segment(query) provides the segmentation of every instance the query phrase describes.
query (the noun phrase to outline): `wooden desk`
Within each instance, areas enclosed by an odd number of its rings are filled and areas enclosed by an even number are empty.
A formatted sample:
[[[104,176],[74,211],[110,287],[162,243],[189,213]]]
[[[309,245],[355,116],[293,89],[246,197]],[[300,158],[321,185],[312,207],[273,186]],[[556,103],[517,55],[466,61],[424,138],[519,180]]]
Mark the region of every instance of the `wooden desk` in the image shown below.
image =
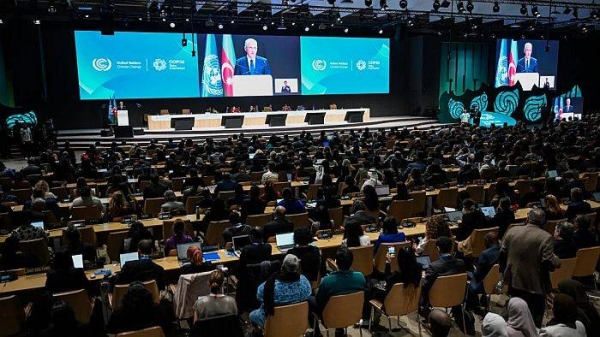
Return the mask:
[[[306,186],[307,187],[309,186],[308,182],[294,181],[291,182],[291,187],[293,188]],[[252,184],[248,185],[244,185],[243,188],[245,192],[247,192],[251,190]],[[259,184],[258,187],[262,189],[264,186],[263,184]]]

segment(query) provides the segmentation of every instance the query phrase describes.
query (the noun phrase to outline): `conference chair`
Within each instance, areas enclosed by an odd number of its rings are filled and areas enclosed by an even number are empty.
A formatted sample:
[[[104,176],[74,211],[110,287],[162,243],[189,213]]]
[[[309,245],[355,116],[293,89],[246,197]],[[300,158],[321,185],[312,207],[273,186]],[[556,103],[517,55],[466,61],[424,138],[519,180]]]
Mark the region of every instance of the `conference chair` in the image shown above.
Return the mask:
[[[484,203],[485,201],[485,195],[484,186],[482,185],[467,185],[466,187],[466,191],[469,195],[471,199],[472,199],[477,203]]]
[[[209,295],[210,293],[210,287],[208,281],[213,271],[209,271],[207,272],[193,274],[181,275],[180,274],[177,285],[171,285],[170,288],[174,295],[173,298],[174,312],[179,327],[182,320],[193,318],[194,314],[193,305],[199,297]]]
[[[161,109],[160,111],[160,115],[168,115],[170,114],[168,109]]]
[[[550,278],[553,290],[558,290],[558,285],[561,281],[572,278],[574,273],[577,262],[578,257],[574,257],[576,258],[561,259],[561,264],[559,268],[557,268],[552,272],[550,272]]]
[[[11,295],[11,296],[0,298],[0,327],[2,327],[0,330],[0,337],[8,336],[18,335],[25,321],[25,313],[20,303],[19,298],[15,295]]]
[[[194,214],[195,212],[195,207],[196,203],[200,202],[203,198],[202,196],[194,196],[192,195],[187,197],[185,206],[186,208],[186,213],[189,214]]]
[[[414,191],[410,193],[410,198],[414,201],[408,206],[412,207],[410,209],[411,216],[418,215],[422,215],[426,214],[426,191]]]
[[[589,276],[593,275],[595,271],[600,253],[600,246],[595,247],[578,249],[577,254],[575,267],[573,271],[573,277],[578,278]],[[594,283],[595,290],[598,290],[595,280]]]
[[[161,327],[159,326],[156,326],[152,327],[140,330],[125,332],[117,334],[116,337],[165,337],[165,335]]]
[[[177,192],[181,192],[183,189],[183,184],[184,178],[172,178],[171,181],[171,187],[173,191]]]
[[[439,258],[439,252],[436,245],[436,239],[432,239],[428,240],[424,247],[422,252],[421,255],[427,255],[430,257],[430,261],[433,262],[438,260]]]
[[[390,267],[392,272],[398,271],[398,267],[397,258],[398,252],[406,247],[411,247],[411,241],[403,241],[405,242],[387,243],[381,243],[378,249],[374,258],[374,265],[377,270],[382,273],[385,273],[386,263],[386,258],[388,251],[389,247],[394,247],[395,255],[392,259],[390,263]]]
[[[54,187],[50,188],[50,192],[51,192],[56,196],[59,201],[62,200],[69,198],[69,193],[67,188],[63,186],[61,187]]]
[[[524,195],[530,190],[531,183],[527,180],[516,180],[514,186],[514,190],[518,191],[520,197]]]
[[[84,289],[71,291],[52,294],[55,300],[62,300],[66,302],[66,304],[72,308],[75,314],[75,318],[79,323],[83,324],[87,324],[90,320],[93,308],[93,304]]]
[[[416,320],[419,330],[419,336],[422,336],[421,325],[418,312],[420,295],[422,290],[421,286],[416,287],[413,285],[406,286],[402,283],[397,283],[392,288],[385,298],[383,303],[375,299],[370,301],[371,309],[369,331],[371,331],[371,325],[373,321],[375,310],[380,311],[382,315],[386,317],[388,321],[388,327],[390,334],[392,331],[391,316],[397,316],[399,328],[403,328],[400,324],[400,316],[408,316],[411,312],[416,312]],[[407,322],[411,322],[409,318]],[[406,329],[409,333],[411,332],[407,329]]]
[[[285,188],[291,188],[291,182],[274,182],[273,184],[273,188],[275,191],[276,192],[282,193],[282,190]]]
[[[0,229],[6,230],[8,232],[12,231],[15,227],[15,225],[13,225],[12,214],[13,213],[0,213]]]
[[[288,220],[294,224],[293,229],[294,227],[294,230],[298,228],[303,228],[308,227],[310,223],[309,216],[307,212],[303,213],[286,215],[286,219]]]
[[[347,335],[347,327],[351,326],[360,321],[362,314],[365,297],[365,291],[359,291],[353,293],[342,295],[332,296],[327,303],[322,313],[322,318],[321,322],[327,331],[327,336],[329,336],[329,329],[339,329],[343,328]],[[315,327],[319,322],[319,317],[314,314],[315,322]],[[360,336],[362,336],[362,329],[359,327]]]
[[[333,222],[333,228],[338,228],[343,225],[344,217],[343,212],[343,208],[341,205],[340,207],[334,208],[328,208],[329,217]]]
[[[436,199],[436,205],[437,209],[443,210],[444,207],[453,208],[457,208],[458,192],[458,188],[454,187],[455,188],[444,188],[440,189],[438,195]]]
[[[588,178],[585,185],[585,189],[586,193],[591,193],[595,192],[597,187],[598,183],[599,172],[591,172],[587,173],[584,173],[584,176]]]
[[[489,306],[491,299],[491,294],[500,294],[504,292],[504,288],[502,291],[498,291],[496,287],[500,281],[502,277],[499,270],[499,264],[495,264],[490,270],[486,276],[483,280],[483,285],[485,293],[485,296],[487,296],[486,311],[489,311]]]
[[[216,337],[220,337],[224,336],[231,337],[244,337],[244,331],[241,320],[237,314],[229,314],[227,315],[222,315],[204,319],[201,319],[195,322],[190,332],[189,336]]]
[[[273,220],[273,217],[271,213],[266,213],[262,214],[248,215],[246,218],[246,222],[245,222],[248,226],[264,228],[265,224]]]
[[[42,263],[42,265],[47,265],[50,261],[50,256],[48,248],[47,241],[45,238],[39,238],[37,239],[20,241],[19,245],[20,249],[23,253],[29,253],[37,256]]]
[[[308,302],[304,301],[299,303],[275,307],[274,310],[274,315],[268,317],[265,324],[264,331],[264,337],[294,337],[303,336],[308,326]]]
[[[462,252],[475,258],[477,257],[486,249],[485,244],[485,237],[488,233],[497,232],[500,227],[491,227],[493,228],[475,229],[467,239],[469,243],[466,245],[470,245],[470,249],[471,251],[469,255],[467,252]]]
[[[222,200],[226,205],[229,199],[230,198],[235,196],[235,191],[220,191],[217,197]]]
[[[433,307],[447,308],[457,306],[461,306],[462,319],[463,325],[463,331],[467,331],[464,315],[463,305],[466,291],[467,281],[467,273],[461,273],[459,274],[441,276],[436,279],[428,294],[430,305]]]
[[[128,231],[119,231],[117,232],[110,232],[108,236],[107,245],[107,254],[111,261],[120,261],[120,254],[122,253],[124,245],[124,241],[128,235]]]
[[[367,245],[369,246],[353,247],[349,248],[353,254],[353,262],[351,268],[351,270],[357,271],[362,273],[366,277],[372,274],[373,270],[373,245]]]
[[[322,188],[322,184],[312,184],[308,186],[308,189],[306,197],[307,200],[314,200],[318,198],[318,190]]]
[[[161,211],[161,205],[165,203],[165,199],[162,197],[158,197],[160,198],[149,198],[144,201],[144,206],[143,210],[145,214],[149,215],[151,217],[157,217],[158,213],[162,212]]]
[[[98,207],[94,206],[76,206],[71,209],[72,220],[84,220],[89,221],[102,219],[102,215],[101,211]]]
[[[552,220],[548,220],[544,226],[541,228],[543,229],[547,232],[553,236],[555,231],[556,227],[559,223],[567,221],[566,217],[565,219]]]
[[[223,220],[219,221],[211,221],[208,226],[206,236],[206,244],[211,245],[217,245],[220,247],[224,247],[225,244],[223,236],[223,231],[230,226],[229,220]]]
[[[262,179],[263,174],[267,172],[265,171],[261,171],[259,172],[252,172],[250,173],[251,179],[252,182],[256,183],[260,183]]]
[[[89,226],[80,227],[76,229],[79,231],[80,237],[80,241],[83,243],[87,243],[93,246],[94,247],[96,247],[96,234],[93,227],[88,225]],[[64,243],[69,243],[69,241],[66,236],[66,231],[63,231],[63,234],[62,239]],[[69,227],[73,222],[74,221],[70,221],[69,220],[68,225]]]
[[[191,110],[189,109],[182,109],[181,112],[181,114],[191,114]]]
[[[410,217],[412,215],[411,210],[411,205],[415,201],[411,199],[409,200],[393,200],[389,207],[388,212],[387,210],[387,215],[395,218],[399,224],[403,220]]]
[[[10,194],[15,196],[19,205],[22,205],[27,201],[31,200],[32,193],[32,189],[30,188],[27,188],[23,189],[14,189],[10,191]]]
[[[120,285],[115,285],[113,290],[112,297],[111,305],[113,309],[117,309],[117,308],[121,307],[123,298],[127,292],[130,284],[124,284]],[[152,280],[143,282],[142,283],[147,290],[151,293],[154,303],[158,304],[160,299],[159,295],[159,291],[156,280]]]

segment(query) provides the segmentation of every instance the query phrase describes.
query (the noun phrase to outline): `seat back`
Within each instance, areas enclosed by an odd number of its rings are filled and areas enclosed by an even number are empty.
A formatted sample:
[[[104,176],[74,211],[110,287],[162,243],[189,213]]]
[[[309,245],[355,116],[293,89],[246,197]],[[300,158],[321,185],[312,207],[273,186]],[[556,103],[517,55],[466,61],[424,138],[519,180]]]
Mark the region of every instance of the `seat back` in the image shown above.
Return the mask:
[[[235,196],[235,191],[220,191],[218,194],[218,198],[219,198],[227,204],[227,202],[231,197]]]
[[[264,213],[266,214],[262,214],[248,215],[246,219],[246,224],[249,226],[254,227],[258,227],[263,228],[265,225],[267,223],[273,219],[273,217],[271,213]]]
[[[0,327],[3,327],[0,330],[0,336],[9,336],[18,334],[21,330],[22,325],[25,320],[25,313],[19,302],[19,300],[16,295],[0,298]]]
[[[125,332],[120,333],[115,336],[119,337],[165,337],[165,335],[161,327],[159,326],[155,326],[153,327],[152,327],[140,330]]]
[[[576,256],[575,258],[561,259],[561,266],[554,271],[550,273],[550,278],[553,290],[558,289],[558,285],[561,281],[572,278],[578,258]]]
[[[129,287],[129,284],[125,284],[121,285],[115,285],[114,290],[113,288],[112,305],[113,309],[119,308],[122,304],[122,300],[127,291]],[[155,279],[148,281],[142,282],[144,286],[152,295],[153,301],[158,304],[160,299],[158,287]]]
[[[353,247],[349,248],[353,254],[353,262],[350,269],[356,271],[360,272],[366,277],[372,274],[373,270],[373,245],[367,245],[369,246]]]
[[[200,296],[205,296],[210,294],[209,278],[213,271],[208,271],[208,272],[184,275],[180,275],[177,286],[177,290],[174,295],[173,299],[173,303],[175,311],[175,316],[179,319],[190,318],[194,316],[194,312],[193,305]]]
[[[436,241],[435,239],[432,239],[428,240],[421,254],[422,255],[427,255],[430,257],[430,261],[433,262],[438,260],[439,258],[439,252],[436,245]]]
[[[160,111],[160,115],[169,115],[169,110],[167,109],[161,109]]]
[[[457,204],[458,194],[458,188],[454,187],[452,188],[444,188],[440,189],[438,195],[436,199],[436,205],[438,209],[442,209],[445,207],[456,208]]]
[[[274,182],[273,184],[273,188],[275,191],[276,192],[282,193],[282,190],[285,188],[291,188],[291,182]]]
[[[483,284],[485,291],[486,294],[492,294],[497,293],[496,288],[496,286],[501,279],[501,275],[499,269],[499,264],[494,264],[486,276],[483,280]]]
[[[415,215],[416,214],[425,214],[426,212],[426,191],[414,191],[410,193],[410,198],[414,201],[410,204],[411,208],[411,216]]]
[[[469,193],[470,198],[474,200],[477,203],[484,203],[485,201],[484,185],[469,185],[465,187],[468,194]]]
[[[165,199],[162,197],[158,197],[160,198],[149,198],[144,201],[144,206],[143,210],[145,214],[147,214],[151,217],[157,217],[158,213],[160,213],[162,204],[165,203]]]
[[[393,200],[387,212],[388,216],[394,217],[399,223],[403,220],[410,217],[412,213],[411,212],[411,204],[415,201],[411,199],[409,200]]]
[[[309,184],[307,195],[307,200],[312,200],[317,199],[319,189],[322,188],[322,184],[311,184],[310,186]]]
[[[405,287],[404,283],[397,283],[392,288],[384,300],[384,305],[385,311],[388,316],[402,316],[418,310],[419,303],[422,287],[420,286],[416,287],[412,284]]]
[[[191,114],[191,110],[189,109],[182,109],[181,112],[181,114]]]
[[[223,232],[226,228],[230,226],[229,220],[222,220],[220,221],[211,221],[209,224],[206,235],[206,243],[209,245],[219,245],[219,247],[223,247],[225,244],[223,237]]]
[[[110,232],[108,236],[107,245],[107,254],[111,261],[120,261],[120,253],[122,252],[124,241],[128,235],[128,231],[121,231],[117,232]]]
[[[577,250],[577,255],[575,267],[573,273],[573,277],[580,277],[593,275],[597,264],[600,253],[600,246],[595,247],[585,248]]]
[[[356,323],[361,319],[365,297],[365,291],[360,291],[358,292],[342,295],[332,296],[327,303],[322,313],[323,325],[328,328],[345,328]]]
[[[456,306],[462,304],[465,296],[467,281],[467,274],[465,273],[451,275],[438,277],[435,281],[429,292],[429,300],[432,307],[442,307],[444,308]]]
[[[241,320],[237,314],[230,314],[226,315],[222,315],[198,320],[194,324],[190,332],[190,336],[215,337],[220,337],[224,336],[231,337],[244,337],[244,331]]]
[[[69,193],[67,188],[63,186],[64,187],[54,187],[50,188],[50,192],[51,192],[59,199],[57,200],[62,200],[67,198],[69,197]]]
[[[486,249],[485,245],[485,241],[484,239],[486,234],[494,232],[498,232],[499,227],[491,227],[493,228],[478,229],[474,229],[469,239],[471,240],[472,248],[472,256],[477,257]]]
[[[514,189],[518,191],[519,195],[522,196],[526,194],[530,189],[531,184],[529,181],[525,180],[518,180],[515,182]]]
[[[17,200],[18,204],[23,205],[26,201],[31,200],[32,193],[32,189],[30,188],[26,188],[24,189],[15,189],[11,190],[10,194],[15,196]]]
[[[411,243],[410,241],[403,241],[405,242],[389,243],[381,243],[378,249],[374,259],[374,265],[377,270],[383,273],[385,272],[386,262],[386,256],[388,252],[389,247],[394,247],[395,255],[390,263],[390,267],[392,272],[397,271],[398,269],[398,265],[397,260],[398,252],[406,247],[410,247]]]
[[[66,302],[68,306],[72,308],[75,314],[75,318],[79,323],[83,324],[87,324],[90,320],[92,312],[92,308],[90,300],[84,288],[79,290],[71,291],[53,294],[54,300],[62,300]]]
[[[599,172],[593,172],[589,173],[585,173],[585,176],[588,178],[585,183],[585,191],[589,193],[595,192],[598,182]]]
[[[200,196],[188,196],[186,200],[186,206],[185,204],[187,214],[194,214],[195,212],[195,205],[204,197]]]
[[[71,212],[73,220],[97,220],[102,218],[101,212],[99,208],[95,206],[78,206],[72,208]]]
[[[294,224],[294,230],[298,228],[303,228],[308,227],[309,223],[309,216],[307,212],[303,213],[287,215],[286,216],[287,220],[288,220]]]
[[[339,206],[341,207],[333,208],[329,208],[328,211],[330,220],[333,220],[334,226],[334,228],[337,228],[343,225],[343,219],[344,221],[343,214],[343,207]]]
[[[50,259],[47,242],[45,238],[39,238],[37,239],[20,241],[19,247],[22,252],[27,253],[33,254],[39,258],[43,265],[47,265],[49,263]]]
[[[294,337],[303,336],[308,326],[308,302],[304,301],[299,303],[275,307],[274,311],[274,315],[268,317],[265,324],[264,331],[264,337]]]
[[[180,193],[183,189],[183,182],[184,178],[177,178],[173,177],[175,178],[171,178],[171,187],[173,191],[177,192],[179,191]]]
[[[251,172],[250,174],[252,183],[253,182],[260,183],[263,175],[267,171],[262,171],[258,172]]]

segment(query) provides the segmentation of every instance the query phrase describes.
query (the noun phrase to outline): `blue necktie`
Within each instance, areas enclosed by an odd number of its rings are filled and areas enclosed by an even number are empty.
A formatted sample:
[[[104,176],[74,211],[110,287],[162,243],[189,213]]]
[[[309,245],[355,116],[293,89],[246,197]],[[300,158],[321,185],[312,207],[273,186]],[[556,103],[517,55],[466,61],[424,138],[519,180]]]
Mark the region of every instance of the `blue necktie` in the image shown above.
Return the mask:
[[[252,76],[255,72],[255,64],[253,59],[251,59],[250,62],[250,74],[252,74]]]

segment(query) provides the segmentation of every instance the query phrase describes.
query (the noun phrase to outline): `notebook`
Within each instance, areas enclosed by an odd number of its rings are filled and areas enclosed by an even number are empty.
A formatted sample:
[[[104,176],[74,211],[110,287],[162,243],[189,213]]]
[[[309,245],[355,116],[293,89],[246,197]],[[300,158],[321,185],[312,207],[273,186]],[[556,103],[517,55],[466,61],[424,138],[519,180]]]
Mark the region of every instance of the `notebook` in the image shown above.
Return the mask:
[[[79,268],[84,269],[83,258],[81,254],[77,255],[73,255],[72,258],[74,268]]]
[[[288,232],[290,233],[286,233],[276,234],[276,244],[278,249],[283,253],[285,253],[290,249],[294,247],[294,236],[293,238],[294,233],[292,232]]]
[[[495,216],[495,210],[493,206],[489,206],[487,207],[482,207],[481,210],[483,214],[487,217],[492,218]]]
[[[121,268],[129,261],[134,261],[139,260],[139,257],[137,252],[134,252],[130,253],[120,254],[120,264]]]
[[[241,248],[252,243],[252,242],[249,235],[242,235],[238,236],[232,237],[232,244],[233,242],[232,248],[235,255],[239,258],[241,253]]]
[[[451,211],[453,212],[445,213],[445,216],[449,222],[457,222],[460,220],[462,220],[462,215],[463,217],[462,211]]]
[[[198,245],[198,243],[192,242],[190,243],[178,244],[177,247],[177,254],[179,265],[182,266],[188,264],[189,264],[189,260],[187,256],[187,251],[190,246],[194,245]]]
[[[32,222],[31,225],[37,228],[39,228],[43,230],[44,230],[44,222],[42,221],[35,221],[37,222]]]
[[[548,170],[547,173],[547,177],[550,178],[555,178],[559,175],[558,174],[557,170]]]
[[[430,265],[431,263],[429,255],[421,255],[423,256],[418,256],[416,257],[417,263],[420,263],[423,267],[423,269],[427,269]]]
[[[378,196],[387,196],[390,194],[390,190],[389,185],[378,185],[380,186],[375,186],[375,189]]]

